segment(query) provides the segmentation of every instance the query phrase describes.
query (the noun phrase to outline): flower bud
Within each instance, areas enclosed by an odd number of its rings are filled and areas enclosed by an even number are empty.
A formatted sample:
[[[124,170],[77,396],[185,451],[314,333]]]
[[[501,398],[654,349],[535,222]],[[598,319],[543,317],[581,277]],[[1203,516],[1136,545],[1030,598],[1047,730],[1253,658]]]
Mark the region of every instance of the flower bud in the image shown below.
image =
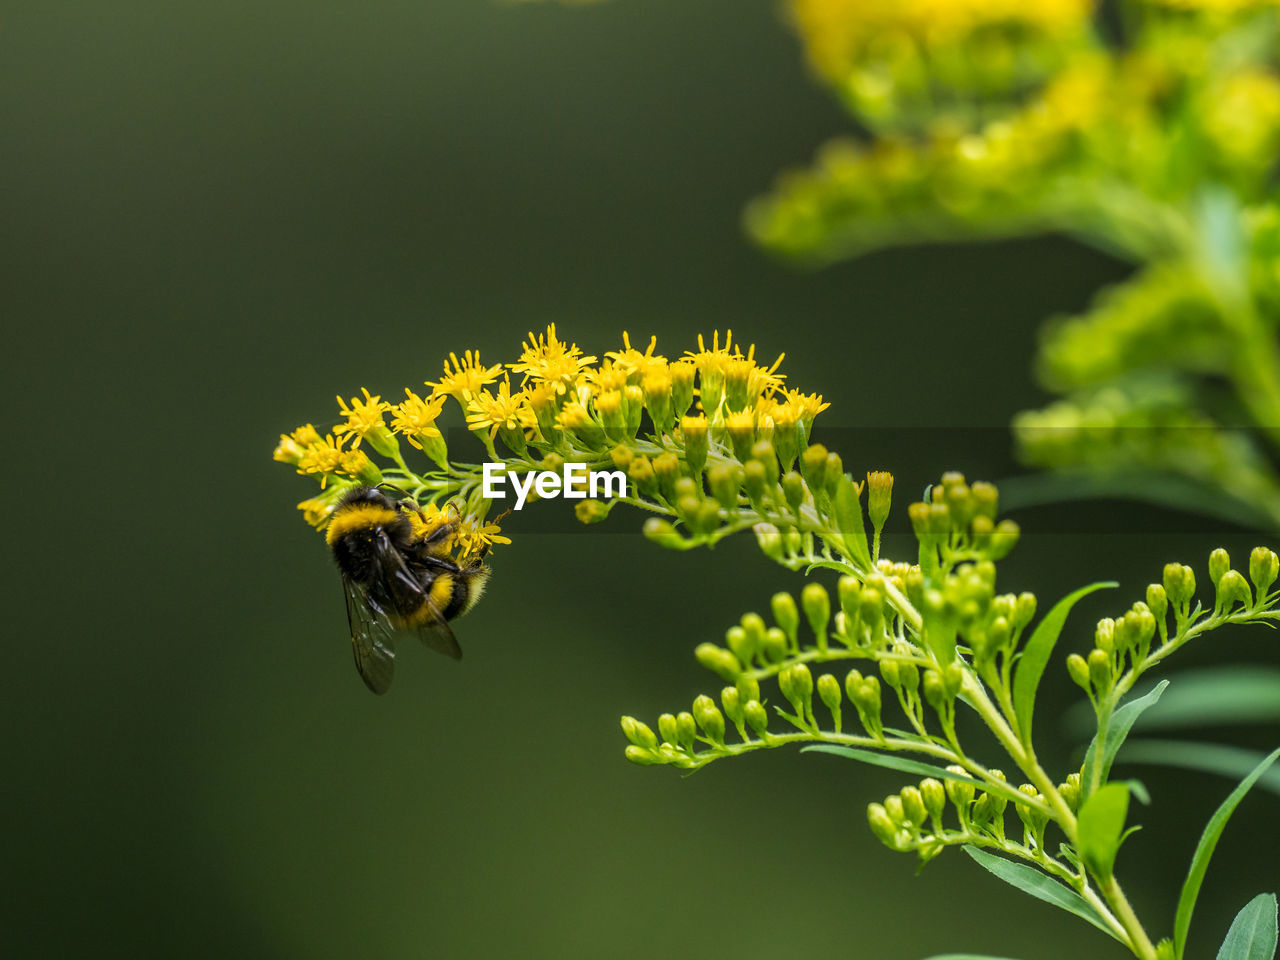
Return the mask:
[[[599,500],[585,499],[574,505],[575,516],[579,522],[587,525],[601,522],[607,518],[610,511],[609,504]]]
[[[724,717],[711,698],[705,695],[701,695],[695,699],[692,712],[695,720],[706,736],[716,744],[723,745],[725,729]]]
[[[728,412],[724,419],[724,428],[727,432],[735,457],[740,461],[746,463],[750,458],[750,450],[755,437],[755,417],[751,411]]]
[[[1230,558],[1228,552],[1222,548],[1217,548],[1211,552],[1208,565],[1211,584],[1217,585],[1221,578],[1230,568]]]
[[[696,742],[696,724],[694,716],[689,711],[682,711],[676,716],[678,744],[692,751]]]
[[[1237,604],[1246,608],[1252,606],[1253,598],[1248,583],[1238,570],[1227,570],[1219,580],[1217,584],[1217,606],[1224,612],[1229,612]]]
[[[885,810],[891,820],[898,826],[904,825],[907,821],[906,814],[902,799],[900,795],[894,794],[886,797],[883,804]]]
[[[753,529],[759,548],[769,558],[779,562],[784,556],[784,547],[782,537],[777,528],[771,524],[761,522],[754,525]]]
[[[999,560],[1005,557],[1016,545],[1020,537],[1020,526],[1014,521],[1007,519],[999,521],[991,535],[986,552],[992,560]]]
[[[686,360],[680,360],[670,364],[667,369],[671,382],[672,399],[671,404],[672,414],[676,417],[682,417],[691,407],[694,394],[694,381],[697,367],[693,362]]]
[[[741,725],[744,720],[743,703],[736,685],[723,688],[721,692],[721,703],[725,715],[736,725]]]
[[[1194,573],[1190,567],[1176,563],[1171,563],[1165,566],[1163,577],[1163,585],[1169,599],[1176,609],[1185,608],[1194,595],[1196,586]]]
[[[867,814],[870,828],[874,835],[890,848],[896,850],[900,849],[897,842],[897,826],[887,811],[884,805],[874,802],[868,805]]]
[[[753,677],[747,674],[742,674],[737,678],[736,683],[740,696],[741,701],[745,703],[751,700],[759,700],[760,696],[760,689],[758,681]]]
[[[832,452],[828,454],[827,460],[824,471],[824,483],[826,492],[833,497],[839,483],[844,477],[842,458],[836,453]]]
[[[967,812],[968,805],[973,801],[975,794],[975,784],[971,779],[965,780],[954,780],[948,779],[945,783],[945,791],[954,806],[963,813]],[[948,765],[947,770],[952,773],[966,777],[971,775],[959,765]]]
[[[681,476],[679,459],[675,453],[669,451],[659,455],[652,460],[652,469],[658,481],[659,487],[665,497],[671,500],[674,496],[674,488],[676,480]]]
[[[856,620],[858,616],[858,605],[861,589],[861,585],[858,579],[850,575],[843,575],[838,582],[838,595],[840,607],[847,617],[852,621]]]
[[[806,449],[801,456],[801,472],[812,491],[816,494],[825,489],[828,452],[826,448],[820,444],[814,444]]]
[[[758,507],[763,503],[768,487],[767,474],[764,466],[759,460],[748,460],[743,467],[743,486],[746,493],[751,502]]]
[[[798,514],[804,502],[805,490],[803,480],[800,474],[794,471],[790,471],[782,477],[781,484],[785,500],[792,511]]]
[[[802,591],[801,601],[809,624],[814,634],[820,649],[825,649],[827,645],[827,629],[830,617],[830,599],[826,590],[820,583],[812,582],[805,585]]]
[[[642,454],[633,457],[625,471],[637,490],[648,496],[655,496],[658,491],[658,481],[651,462],[647,456]]]
[[[797,643],[799,619],[799,615],[794,598],[789,592],[781,591],[773,596],[771,600],[772,613],[776,624],[782,629],[793,645]]]
[[[1044,811],[1025,803],[1015,802],[1015,811],[1029,833],[1033,836],[1039,838],[1048,821],[1048,816]],[[1033,784],[1021,784],[1018,789],[1020,793],[1032,800],[1042,800],[1041,796]]]
[[[707,470],[708,482],[713,496],[722,507],[727,510],[737,509],[742,479],[739,468],[733,464],[721,462],[714,465]]]
[[[940,712],[944,711],[949,701],[946,688],[940,674],[935,670],[930,669],[925,672],[923,679],[923,694],[926,701],[933,709]]]
[[[876,471],[867,473],[868,497],[868,514],[875,531],[880,533],[890,512],[893,483],[894,479],[891,473],[884,471]]]
[[[772,485],[779,482],[779,467],[776,453],[771,441],[767,439],[759,439],[752,445],[750,453],[751,459],[757,460],[764,466],[767,482]]]
[[[900,793],[901,803],[907,820],[914,826],[918,827],[924,824],[927,814],[921,792],[916,786],[905,786]]]
[[[659,734],[662,741],[673,745],[679,742],[677,731],[677,723],[675,715],[668,713],[664,713],[659,718]]]
[[[1014,628],[1021,630],[1028,626],[1035,616],[1037,605],[1037,600],[1034,594],[1027,592],[1022,592],[1016,599],[1011,622]]]
[[[1090,674],[1089,667],[1084,657],[1075,652],[1068,656],[1066,663],[1068,672],[1072,680],[1088,693],[1090,689]]]
[[[896,690],[902,685],[899,665],[898,661],[889,659],[884,659],[879,661],[879,667],[881,676],[889,687]]]
[[[759,649],[759,644],[753,645],[744,629],[736,625],[727,629],[725,635],[726,644],[730,650],[741,663],[748,664]],[[764,637],[760,637],[761,643]]]
[[[701,665],[727,680],[733,680],[742,671],[742,667],[735,655],[729,650],[708,642],[704,642],[695,648],[695,657]]]
[[[625,756],[627,760],[638,765],[652,765],[661,763],[664,761],[653,752],[645,748],[633,744],[627,746],[625,750]]]
[[[868,586],[861,591],[859,610],[860,619],[872,630],[873,634],[877,631],[884,618],[884,600],[881,591],[874,587]]]
[[[779,628],[773,627],[766,630],[765,642],[763,648],[763,653],[766,660],[772,663],[778,663],[785,659],[788,651],[788,640],[785,633]]]
[[[795,710],[797,716],[803,718],[812,713],[812,695],[814,688],[814,682],[809,668],[803,663],[795,663],[779,675],[779,683],[783,693]]]
[[[765,708],[758,700],[753,699],[746,702],[744,709],[745,718],[748,728],[758,737],[762,739],[767,730],[768,717]]]
[[[1163,636],[1166,631],[1168,603],[1168,596],[1163,586],[1159,584],[1149,584],[1146,591],[1146,604],[1151,611]]]
[[[647,725],[633,717],[623,716],[621,720],[621,726],[624,734],[631,743],[647,750],[658,747],[658,738]]]
[[[881,712],[881,695],[879,683],[874,677],[861,678],[854,684],[853,678],[857,671],[852,671],[846,681],[846,690],[858,713],[864,727],[871,736],[879,739],[882,735]]]
[[[841,728],[841,691],[839,681],[831,674],[824,674],[817,680],[817,688],[820,698],[832,716],[834,728],[838,733]]]
[[[1067,782],[1058,785],[1058,790],[1064,801],[1073,813],[1078,812],[1080,795],[1079,786],[1079,774],[1073,774],[1067,778]],[[1075,781],[1071,782],[1074,775]]]
[[[610,451],[610,457],[614,467],[625,472],[628,471],[635,456],[634,451],[623,443],[614,447]]]
[[[1112,652],[1116,649],[1115,638],[1115,632],[1116,622],[1110,618],[1104,618],[1098,622],[1095,632],[1095,645],[1100,649],[1108,653]]]
[[[1095,648],[1090,653],[1087,659],[1087,666],[1090,679],[1095,688],[1101,693],[1105,692],[1110,689],[1113,677],[1112,659],[1108,653],[1100,649]]]
[[[1249,565],[1249,575],[1257,590],[1258,603],[1262,603],[1268,590],[1280,574],[1280,559],[1274,551],[1264,547],[1255,547],[1251,553]]]
[[[765,622],[761,616],[753,612],[749,612],[740,617],[740,627],[744,631],[746,644],[754,653],[764,647],[767,630]]]
[[[670,522],[658,517],[650,517],[645,523],[642,528],[644,536],[661,546],[669,548],[681,548],[685,546],[685,539],[674,527]]]
[[[945,809],[946,797],[945,788],[939,780],[932,778],[927,778],[920,783],[920,791],[925,808],[928,815],[935,825],[939,825]]]
[[[970,488],[972,507],[975,517],[982,517],[991,521],[995,520],[998,510],[998,490],[993,484],[983,481],[976,481]]]

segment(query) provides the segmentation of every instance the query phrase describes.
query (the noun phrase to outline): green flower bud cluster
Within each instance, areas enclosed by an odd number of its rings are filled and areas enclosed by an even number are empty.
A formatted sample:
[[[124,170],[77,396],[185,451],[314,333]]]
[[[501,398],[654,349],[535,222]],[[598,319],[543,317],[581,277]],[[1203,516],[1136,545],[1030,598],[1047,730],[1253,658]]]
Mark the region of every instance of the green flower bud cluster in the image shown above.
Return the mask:
[[[1191,567],[1172,562],[1165,567],[1161,583],[1148,585],[1145,600],[1134,603],[1130,610],[1118,618],[1104,618],[1097,623],[1094,648],[1086,655],[1071,654],[1066,661],[1071,679],[1096,700],[1107,695],[1126,672],[1143,670],[1154,652],[1186,641],[1189,627],[1207,614],[1195,603],[1196,577]],[[1208,576],[1215,589],[1215,602],[1209,617],[1214,620],[1265,614],[1280,596],[1271,590],[1280,572],[1280,559],[1272,549],[1259,546],[1250,553],[1249,580],[1232,567],[1228,551],[1218,547],[1209,555]]]
[[[937,554],[941,563],[945,565],[960,559],[998,561],[1012,550],[1021,534],[1018,525],[1012,520],[997,520],[998,492],[992,484],[981,482],[968,485],[963,474],[952,472],[943,475],[939,483],[931,488],[929,501],[913,503],[908,509],[909,518],[923,550]]]

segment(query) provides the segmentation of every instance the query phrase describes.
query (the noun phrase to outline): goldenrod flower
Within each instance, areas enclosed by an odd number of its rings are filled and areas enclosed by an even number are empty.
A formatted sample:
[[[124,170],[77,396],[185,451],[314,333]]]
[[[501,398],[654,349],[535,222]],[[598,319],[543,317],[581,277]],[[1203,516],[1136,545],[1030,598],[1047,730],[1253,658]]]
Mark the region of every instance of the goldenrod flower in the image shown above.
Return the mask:
[[[334,433],[339,436],[346,435],[353,438],[353,447],[358,446],[362,440],[385,428],[384,413],[392,408],[389,403],[382,401],[380,396],[371,396],[367,388],[361,387],[364,399],[353,397],[349,408],[341,396],[336,397],[341,413],[348,419],[334,427]]]
[[[628,332],[623,331],[624,350],[606,352],[605,356],[624,369],[633,374],[636,380],[641,380],[652,371],[666,367],[668,362],[665,357],[654,353],[656,346],[656,336],[652,336],[646,350],[642,353],[631,346]]]
[[[321,498],[311,498],[297,504],[297,508],[303,512],[304,521],[319,530],[327,524],[333,505],[331,501]]]
[[[508,365],[513,372],[524,373],[526,381],[532,379],[555,384],[558,393],[564,393],[577,383],[580,371],[597,360],[594,356],[583,356],[577,345],[564,343],[557,338],[554,323],[549,325],[545,334],[536,336],[530,332],[519,361]]]
[[[397,433],[404,435],[412,445],[421,449],[421,437],[441,437],[441,432],[435,423],[442,410],[446,397],[442,395],[434,395],[424,399],[405,387],[406,400],[390,408],[393,414],[391,429]]]
[[[590,385],[596,393],[603,393],[612,390],[620,391],[630,382],[633,372],[632,368],[624,364],[611,360],[605,360],[598,367],[583,369],[580,381]]]
[[[479,351],[466,350],[462,362],[452,351],[444,365],[443,377],[437,382],[427,381],[425,385],[432,387],[434,396],[446,395],[451,396],[465,407],[467,399],[487,385],[495,381],[502,372],[502,365],[498,364],[491,367],[484,367],[480,360]]]
[[[289,434],[282,434],[279,442],[273,453],[273,459],[277,461],[295,465],[299,462],[306,448],[312,444],[321,442],[321,438],[313,425],[307,424],[296,429]]]
[[[829,402],[823,402],[823,398],[817,394],[803,394],[798,391],[789,389],[784,391],[787,404],[794,405],[806,427],[810,426],[817,415],[830,406]],[[778,418],[775,413],[775,424]]]
[[[536,426],[536,419],[523,391],[512,395],[509,378],[504,378],[496,396],[485,390],[472,394],[466,403],[468,428],[474,431],[488,428],[491,440],[501,429],[508,431],[519,431]]]
[[[298,473],[306,475],[317,474],[322,475],[322,488],[327,482],[328,475],[338,470],[342,462],[343,455],[347,452],[343,448],[344,438],[336,438],[332,434],[307,445],[296,463]]]
[[[471,517],[461,519],[456,536],[456,541],[460,549],[462,559],[480,554],[494,544],[511,544],[511,539],[500,534],[501,529],[498,523],[478,521]]]

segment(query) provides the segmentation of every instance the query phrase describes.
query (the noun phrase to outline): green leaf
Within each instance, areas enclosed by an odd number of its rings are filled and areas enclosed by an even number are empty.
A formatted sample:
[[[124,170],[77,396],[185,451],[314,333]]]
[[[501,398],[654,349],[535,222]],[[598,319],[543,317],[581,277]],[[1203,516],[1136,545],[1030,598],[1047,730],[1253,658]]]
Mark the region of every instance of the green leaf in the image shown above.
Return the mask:
[[[1251,900],[1236,916],[1217,954],[1217,960],[1271,960],[1275,957],[1277,942],[1277,896],[1273,893],[1263,893]]]
[[[1084,919],[1114,938],[1121,939],[1099,913],[1082,897],[1072,889],[1031,866],[1014,862],[986,852],[972,845],[965,845],[963,850],[979,864],[994,875],[1031,896],[1062,909]]]
[[[1119,783],[1105,784],[1093,793],[1081,808],[1078,817],[1078,846],[1083,860],[1090,870],[1100,878],[1110,877],[1124,829],[1129,800],[1129,786]]]
[[[1008,511],[1051,504],[1084,500],[1114,499],[1144,502],[1181,510],[1193,515],[1217,518],[1246,528],[1273,531],[1277,529],[1276,519],[1255,505],[1227,494],[1220,488],[1180,475],[1140,469],[1117,469],[1101,472],[1095,469],[1066,468],[1058,470],[1005,478],[998,483],[1002,509]]]
[[[974,783],[978,787],[986,789],[986,785],[980,780],[966,774],[959,774],[934,765],[919,761],[863,749],[831,744],[817,744],[804,747],[801,752],[813,752],[826,753],[883,767],[926,777]]]
[[[1079,589],[1061,599],[1039,623],[1024,647],[1013,682],[1013,701],[1020,734],[1024,743],[1030,744],[1035,695],[1045,669],[1071,609],[1084,596],[1099,589],[1119,586],[1115,581],[1093,583]]]
[[[1257,666],[1224,666],[1180,672],[1171,678],[1176,682],[1158,708],[1143,717],[1141,729],[1197,728],[1212,725],[1243,725],[1280,721],[1280,669]]]
[[[863,515],[857,487],[848,477],[843,477],[838,483],[834,501],[834,512],[845,556],[860,566],[865,568],[871,565],[870,553],[866,535]]]
[[[1180,960],[1184,955],[1186,941],[1194,908],[1212,855],[1229,819],[1240,802],[1256,781],[1267,771],[1280,755],[1278,748],[1262,760],[1241,782],[1218,808],[1208,822],[1198,844],[1178,902],[1175,921],[1174,938],[1176,957]]]
[[[1135,728],[1141,731],[1221,725],[1245,725],[1280,721],[1280,669],[1258,665],[1244,666],[1230,665],[1182,671],[1168,675],[1173,685],[1156,708],[1145,713]],[[1082,738],[1096,726],[1096,717],[1090,704],[1081,703],[1067,711],[1065,725],[1071,735]]]
[[[1163,680],[1145,696],[1125,704],[1113,714],[1107,728],[1104,748],[1100,754],[1097,748],[1097,734],[1092,740],[1086,754],[1082,769],[1081,782],[1085,801],[1088,797],[1089,784],[1096,783],[1101,784],[1106,782],[1117,753],[1140,715],[1158,701],[1169,684],[1169,680]]]
[[[1207,772],[1237,779],[1247,775],[1265,757],[1261,752],[1245,748],[1215,744],[1184,741],[1152,740],[1129,740],[1120,759],[1122,763],[1155,764]],[[1255,786],[1280,795],[1280,768],[1268,770],[1257,782]]]

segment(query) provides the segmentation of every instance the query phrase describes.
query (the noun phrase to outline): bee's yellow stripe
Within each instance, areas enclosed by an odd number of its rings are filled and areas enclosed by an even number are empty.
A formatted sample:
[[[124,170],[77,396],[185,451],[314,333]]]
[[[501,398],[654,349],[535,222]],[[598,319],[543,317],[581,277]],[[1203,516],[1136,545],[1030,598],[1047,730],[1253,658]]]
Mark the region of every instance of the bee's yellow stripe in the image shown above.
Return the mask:
[[[448,612],[455,585],[453,574],[442,573],[432,582],[428,596],[433,606],[442,613]]]
[[[361,530],[385,525],[394,521],[397,516],[396,511],[376,504],[354,504],[338,510],[333,516],[326,532],[326,541],[330,545],[347,534]]]

